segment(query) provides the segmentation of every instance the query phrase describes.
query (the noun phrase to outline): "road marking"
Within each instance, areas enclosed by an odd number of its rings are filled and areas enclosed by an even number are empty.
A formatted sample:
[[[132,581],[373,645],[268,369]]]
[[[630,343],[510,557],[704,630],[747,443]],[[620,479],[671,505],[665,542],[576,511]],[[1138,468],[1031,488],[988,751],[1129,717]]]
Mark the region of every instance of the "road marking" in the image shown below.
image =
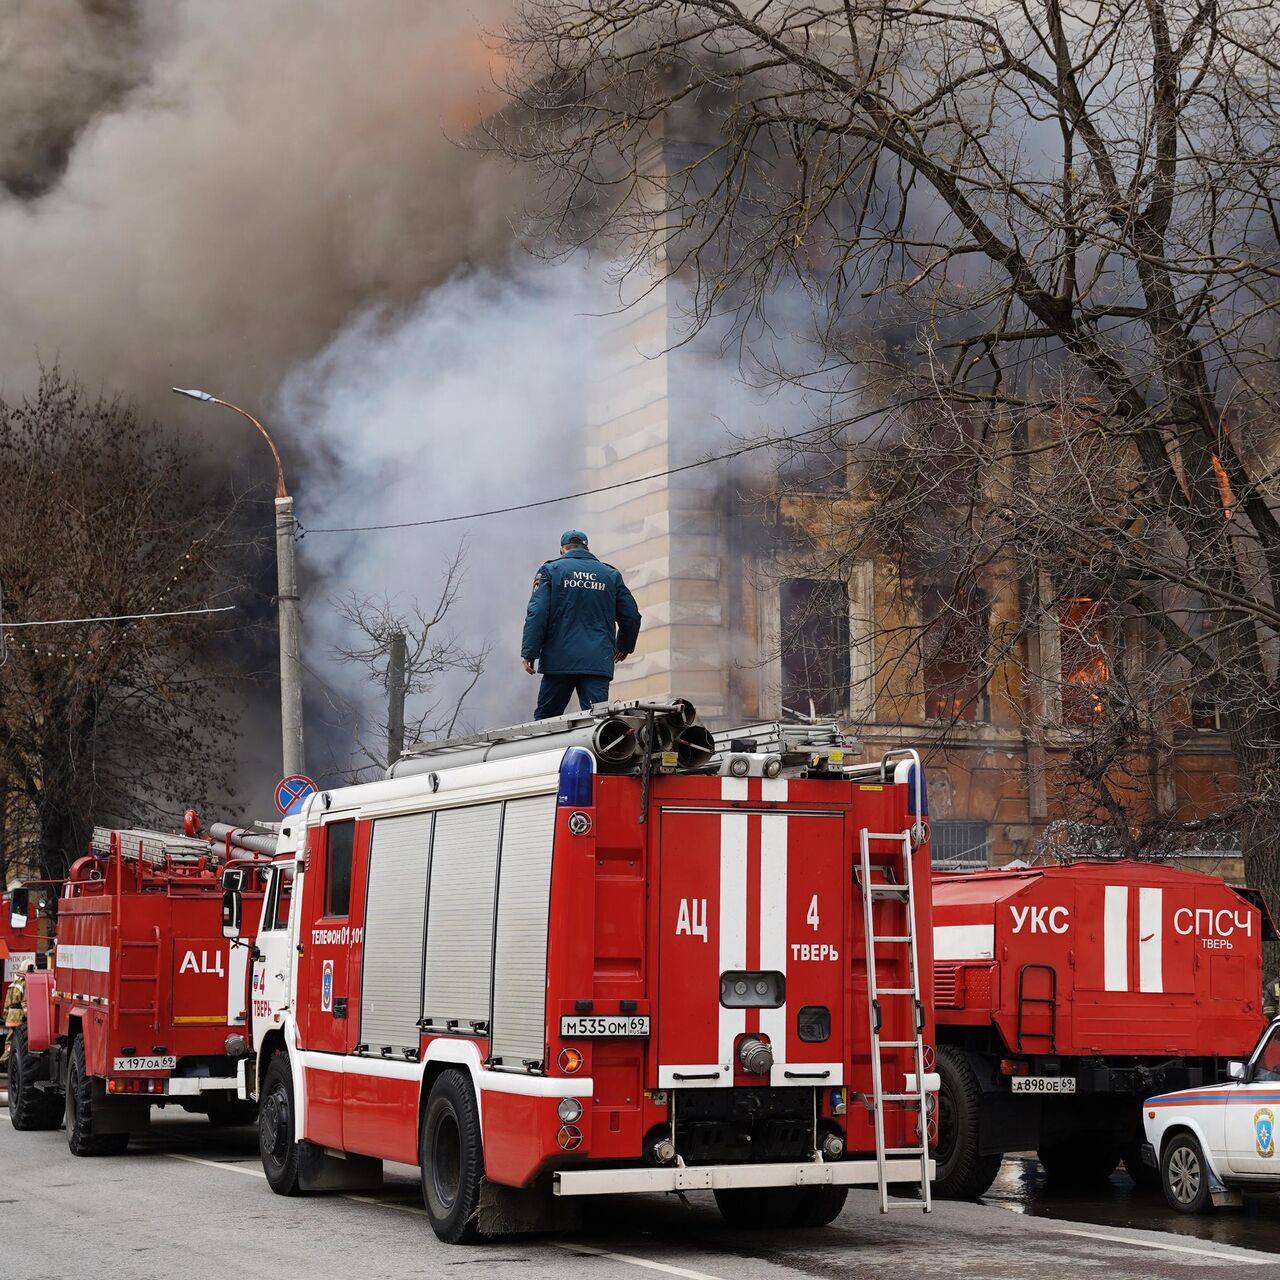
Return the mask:
[[[1138,1239],[1119,1235],[1079,1230],[1057,1229],[1057,1234],[1114,1242],[1131,1246],[1189,1254],[1247,1265],[1275,1265],[1276,1255],[1251,1255],[1242,1253],[1230,1253],[1184,1245]]]
[[[720,1278],[704,1272],[630,1255],[622,1254],[580,1243],[549,1241],[552,1247],[568,1252],[580,1255],[590,1255],[691,1280],[720,1280]]]
[[[168,1158],[222,1170],[226,1170],[265,1179],[265,1173],[259,1168],[254,1168],[226,1162],[216,1161],[178,1153],[168,1152],[164,1153]]]

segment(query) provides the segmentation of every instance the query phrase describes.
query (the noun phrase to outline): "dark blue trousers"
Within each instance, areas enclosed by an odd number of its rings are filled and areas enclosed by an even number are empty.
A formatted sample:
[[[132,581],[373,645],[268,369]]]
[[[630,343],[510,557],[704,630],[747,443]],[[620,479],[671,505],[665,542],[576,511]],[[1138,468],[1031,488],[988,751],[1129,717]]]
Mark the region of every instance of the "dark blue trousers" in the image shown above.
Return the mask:
[[[536,719],[556,717],[564,713],[572,694],[576,691],[581,709],[586,710],[596,703],[608,701],[610,681],[608,677],[595,675],[573,675],[543,674],[535,714]]]

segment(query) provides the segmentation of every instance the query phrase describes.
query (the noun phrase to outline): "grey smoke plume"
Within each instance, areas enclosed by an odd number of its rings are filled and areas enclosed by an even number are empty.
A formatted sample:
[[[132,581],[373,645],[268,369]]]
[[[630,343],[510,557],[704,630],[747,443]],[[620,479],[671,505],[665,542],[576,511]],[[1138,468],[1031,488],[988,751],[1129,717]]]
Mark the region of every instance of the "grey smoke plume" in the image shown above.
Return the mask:
[[[72,148],[88,123],[115,104],[143,77],[146,60],[133,0],[9,0],[0,23],[0,186],[18,197],[34,197],[48,190],[64,171]]]
[[[505,0],[423,4],[420,0],[220,0],[115,0],[24,0],[6,17],[0,49],[0,171],[11,196],[0,193],[0,273],[6,297],[0,312],[0,375],[11,392],[29,386],[38,357],[59,360],[86,381],[135,396],[152,410],[168,384],[203,385],[241,403],[264,405],[288,369],[323,346],[354,311],[374,301],[407,302],[462,263],[506,251],[518,180],[452,145],[492,104],[489,50],[479,34],[504,12]]]

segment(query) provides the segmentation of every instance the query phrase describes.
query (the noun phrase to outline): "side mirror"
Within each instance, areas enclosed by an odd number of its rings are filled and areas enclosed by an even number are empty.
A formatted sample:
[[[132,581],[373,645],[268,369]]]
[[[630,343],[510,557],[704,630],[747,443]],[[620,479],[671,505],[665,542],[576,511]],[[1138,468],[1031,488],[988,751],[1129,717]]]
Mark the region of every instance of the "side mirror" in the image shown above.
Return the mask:
[[[240,890],[235,888],[228,888],[223,891],[221,912],[222,932],[223,938],[238,939],[241,933],[242,911],[242,898]]]
[[[1236,1060],[1228,1061],[1227,1068],[1227,1075],[1229,1079],[1236,1081],[1244,1082],[1247,1077],[1247,1066],[1245,1062]]]
[[[223,870],[221,877],[221,883],[224,891],[229,890],[242,893],[245,887],[246,870],[241,867],[228,867]]]
[[[10,928],[21,930],[27,926],[30,908],[30,894],[27,888],[17,888],[12,891],[10,906]]]

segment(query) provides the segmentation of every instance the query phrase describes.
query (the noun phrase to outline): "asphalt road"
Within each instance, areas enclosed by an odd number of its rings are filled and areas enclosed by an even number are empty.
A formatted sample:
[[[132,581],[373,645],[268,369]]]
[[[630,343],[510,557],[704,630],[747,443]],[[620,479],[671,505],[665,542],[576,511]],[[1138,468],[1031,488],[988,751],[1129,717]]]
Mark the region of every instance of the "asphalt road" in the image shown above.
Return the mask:
[[[881,1217],[869,1193],[856,1191],[836,1224],[818,1231],[748,1232],[723,1226],[709,1196],[613,1198],[593,1204],[587,1229],[571,1236],[514,1238],[463,1249],[436,1242],[422,1213],[414,1170],[392,1167],[386,1187],[375,1195],[282,1199],[272,1195],[261,1176],[252,1129],[216,1132],[201,1118],[162,1119],[121,1158],[91,1160],[70,1157],[62,1133],[17,1134],[0,1112],[0,1211],[5,1275],[40,1280],[87,1275],[99,1280],[223,1279],[236,1273],[281,1278],[350,1275],[377,1277],[521,1275],[521,1280],[596,1280],[602,1277],[684,1277],[688,1280],[844,1280],[845,1276],[892,1280],[961,1276],[975,1280],[1049,1280],[1250,1275],[1280,1277],[1280,1251],[1268,1253],[1197,1238],[1008,1211],[1020,1202],[979,1204],[941,1203],[929,1218],[909,1209]],[[1019,1176],[1015,1162],[1005,1175]]]

